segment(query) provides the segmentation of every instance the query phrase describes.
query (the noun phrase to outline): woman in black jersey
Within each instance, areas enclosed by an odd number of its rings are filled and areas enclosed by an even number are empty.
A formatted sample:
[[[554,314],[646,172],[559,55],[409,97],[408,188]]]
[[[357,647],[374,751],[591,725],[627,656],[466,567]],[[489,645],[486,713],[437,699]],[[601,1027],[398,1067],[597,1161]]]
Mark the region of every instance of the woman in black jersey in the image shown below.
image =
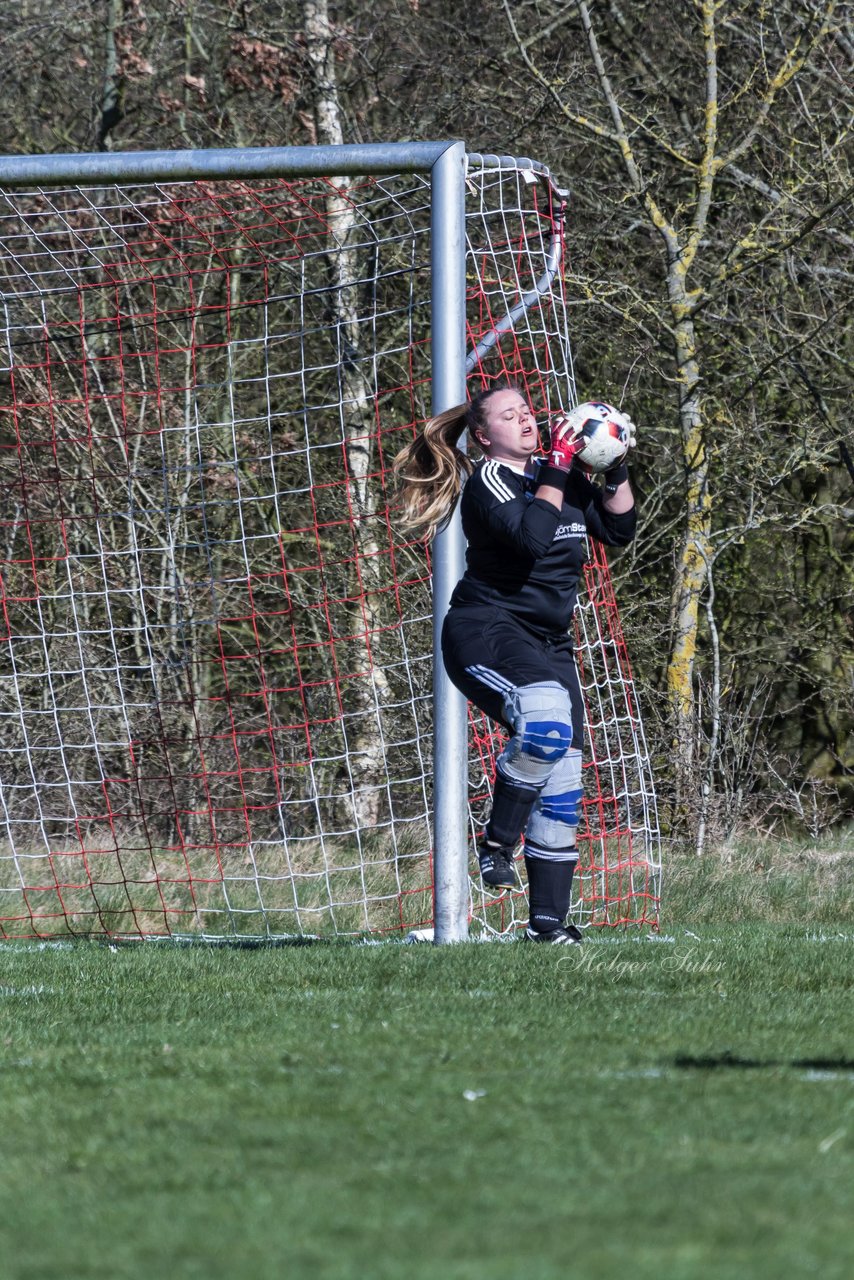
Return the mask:
[[[492,889],[517,888],[514,852],[523,833],[530,916],[525,936],[536,942],[581,943],[582,932],[566,922],[577,855],[576,841],[581,785],[583,707],[569,631],[589,535],[610,546],[626,546],[636,533],[635,506],[624,459],[604,475],[604,488],[592,482],[573,460],[586,441],[573,431],[571,419],[557,420],[546,457],[542,457],[536,420],[520,390],[502,384],[433,419],[394,462],[402,487],[405,522],[428,539],[446,522],[459,496],[461,469],[468,474],[461,498],[462,526],[468,542],[466,571],[454,590],[442,634],[443,658],[451,680],[474,703],[511,735],[497,761],[492,810],[477,851],[482,881]],[[456,447],[466,429],[485,455],[477,464]]]

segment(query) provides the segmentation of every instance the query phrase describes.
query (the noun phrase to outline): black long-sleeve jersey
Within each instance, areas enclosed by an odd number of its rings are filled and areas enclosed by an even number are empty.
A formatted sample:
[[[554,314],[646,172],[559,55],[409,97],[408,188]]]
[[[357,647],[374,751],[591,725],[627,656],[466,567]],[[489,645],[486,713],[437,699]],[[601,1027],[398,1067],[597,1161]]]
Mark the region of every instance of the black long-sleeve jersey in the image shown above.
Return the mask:
[[[480,463],[464,487],[461,502],[462,526],[468,542],[466,572],[452,593],[451,606],[469,604],[494,605],[512,614],[539,635],[567,631],[576,603],[580,575],[588,558],[588,535],[609,546],[624,546],[633,540],[636,527],[635,509],[618,515],[605,510],[602,490],[574,468],[567,474],[561,511],[535,495],[539,482],[554,484],[560,473],[540,466],[532,479],[497,461],[487,459]]]

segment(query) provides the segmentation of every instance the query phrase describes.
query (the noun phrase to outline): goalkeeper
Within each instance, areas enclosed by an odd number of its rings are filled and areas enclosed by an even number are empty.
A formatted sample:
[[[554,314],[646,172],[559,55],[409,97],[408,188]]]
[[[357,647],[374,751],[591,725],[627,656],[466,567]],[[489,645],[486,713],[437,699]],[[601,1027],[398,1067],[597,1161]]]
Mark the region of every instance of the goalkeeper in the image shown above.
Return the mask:
[[[460,469],[469,475],[460,500],[463,529],[468,542],[466,572],[454,590],[442,634],[443,659],[452,682],[476,705],[506,729],[510,737],[497,762],[491,813],[478,847],[481,879],[490,890],[518,888],[513,855],[523,834],[530,914],[525,936],[540,943],[580,943],[583,934],[567,920],[577,857],[576,836],[580,800],[583,705],[569,630],[586,555],[588,535],[609,546],[627,545],[637,529],[635,507],[624,458],[604,474],[604,489],[592,482],[574,460],[586,443],[569,416],[555,421],[547,454],[543,459],[534,413],[516,387],[495,384],[466,404],[436,416],[394,462],[401,483],[405,523],[428,540],[447,521],[460,494]],[[477,464],[456,446],[465,429],[485,454]],[[634,444],[634,426],[628,418],[629,444]]]

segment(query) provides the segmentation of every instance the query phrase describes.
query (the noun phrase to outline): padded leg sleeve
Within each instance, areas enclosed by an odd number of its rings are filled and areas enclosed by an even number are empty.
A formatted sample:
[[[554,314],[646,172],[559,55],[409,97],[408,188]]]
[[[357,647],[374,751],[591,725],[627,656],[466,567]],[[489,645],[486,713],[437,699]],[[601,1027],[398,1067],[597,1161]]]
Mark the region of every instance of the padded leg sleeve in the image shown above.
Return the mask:
[[[581,752],[571,748],[555,766],[540,793],[530,815],[525,833],[525,851],[528,856],[554,861],[569,861],[577,858],[576,841],[579,807],[582,795],[581,776]]]

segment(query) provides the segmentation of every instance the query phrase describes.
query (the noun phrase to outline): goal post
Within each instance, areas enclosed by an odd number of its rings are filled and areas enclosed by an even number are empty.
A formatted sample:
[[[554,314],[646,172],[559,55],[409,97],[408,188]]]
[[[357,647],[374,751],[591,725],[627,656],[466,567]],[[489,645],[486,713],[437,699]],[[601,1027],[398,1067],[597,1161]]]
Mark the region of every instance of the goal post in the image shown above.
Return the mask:
[[[436,942],[512,934],[526,915],[524,894],[486,895],[469,871],[472,837],[488,799],[499,736],[446,679],[438,631],[465,556],[458,516],[426,550],[396,529],[391,460],[423,422],[499,375],[514,379],[543,411],[570,404],[574,395],[563,270],[565,197],[544,167],[529,159],[467,155],[463,142],[0,158],[0,480],[8,497],[0,531],[0,938],[64,935],[250,937],[386,934],[432,929]],[[635,690],[604,555],[594,550],[576,625],[589,743],[576,913],[589,924],[656,923],[660,862],[654,792]]]
[[[465,699],[449,679],[441,657],[441,629],[452,592],[464,569],[466,552],[458,509],[449,524],[434,537],[432,552],[433,630],[433,718],[435,777],[434,804],[434,936],[437,943],[453,943],[467,938],[469,904],[467,866],[467,728]],[[432,401],[435,414],[466,400],[465,297],[465,151],[461,143],[443,153],[433,168],[431,283],[432,315]]]

